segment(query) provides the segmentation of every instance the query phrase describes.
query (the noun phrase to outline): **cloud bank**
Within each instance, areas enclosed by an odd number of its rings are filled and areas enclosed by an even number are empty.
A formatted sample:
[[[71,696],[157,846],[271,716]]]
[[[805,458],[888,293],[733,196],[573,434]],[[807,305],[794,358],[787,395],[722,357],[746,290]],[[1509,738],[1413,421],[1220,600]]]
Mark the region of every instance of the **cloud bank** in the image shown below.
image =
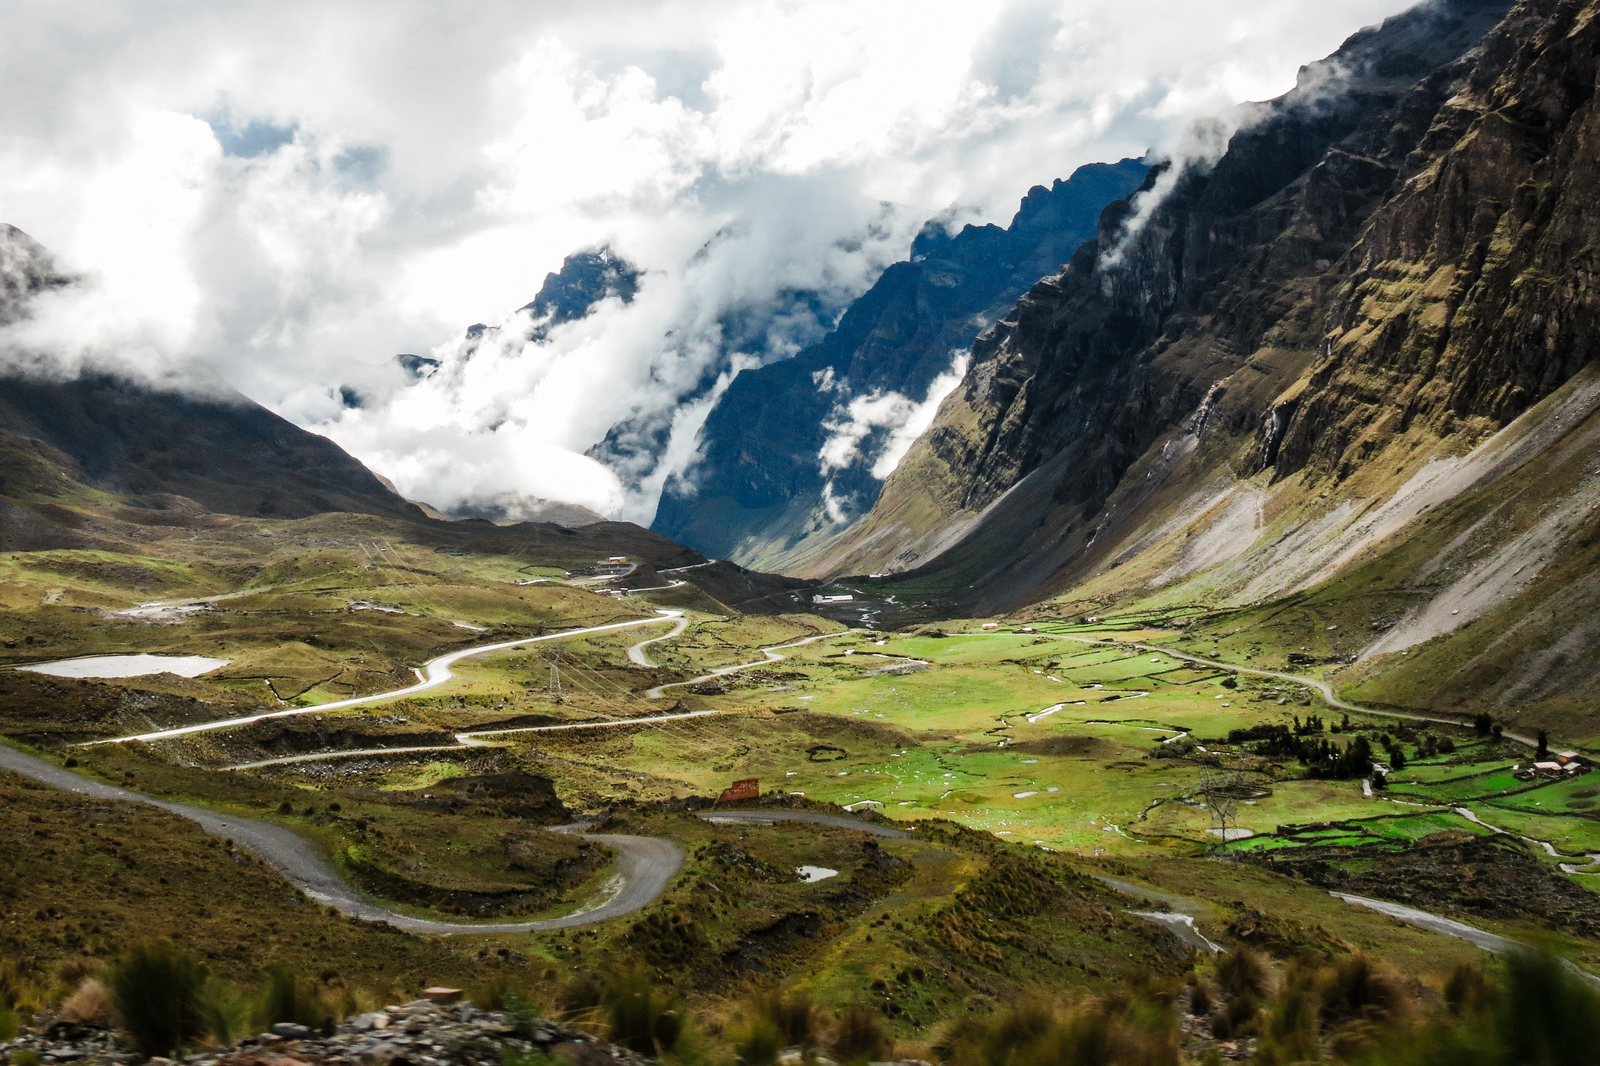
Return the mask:
[[[544,496],[647,522],[666,477],[691,465],[700,421],[735,372],[807,344],[906,247],[924,217],[1006,221],[1024,191],[1087,162],[1175,148],[1193,119],[1288,90],[1300,65],[1332,51],[1348,33],[1408,6],[1404,0],[1151,0],[971,0],[967,2],[596,2],[583,5],[262,2],[109,4],[20,1],[8,6],[8,62],[1,71],[0,200],[10,221],[52,249],[82,283],[41,299],[31,320],[6,328],[0,346],[38,372],[73,374],[92,367],[201,388],[223,383],[338,441],[410,495],[445,506],[474,499]],[[637,293],[525,344],[518,311],[568,253],[605,244],[642,271]],[[840,426],[878,418],[902,456],[922,412],[891,408],[844,412]],[[441,371],[417,382],[392,357],[405,351],[441,359]],[[496,342],[465,353],[463,330],[474,322],[503,326]]]

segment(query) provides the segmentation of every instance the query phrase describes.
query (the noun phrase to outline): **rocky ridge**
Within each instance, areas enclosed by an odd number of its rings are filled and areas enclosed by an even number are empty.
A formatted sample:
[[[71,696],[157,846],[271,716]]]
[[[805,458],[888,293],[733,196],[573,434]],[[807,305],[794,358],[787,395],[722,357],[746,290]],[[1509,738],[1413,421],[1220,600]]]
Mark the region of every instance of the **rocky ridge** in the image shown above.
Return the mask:
[[[956,610],[985,615],[1065,593],[1083,605],[1135,602],[1243,607],[1289,595],[1301,644],[1326,643],[1327,659],[1348,662],[1352,695],[1410,706],[1521,713],[1568,728],[1600,680],[1581,648],[1594,634],[1599,395],[1594,378],[1600,122],[1593,95],[1600,64],[1600,7],[1584,0],[1439,0],[1363,31],[1235,134],[1215,164],[1189,163],[1154,177],[1145,193],[1104,213],[1099,234],[1061,273],[1040,283],[975,344],[973,368],[887,484],[875,510],[812,569],[819,577],[900,569],[905,588],[940,594]]]

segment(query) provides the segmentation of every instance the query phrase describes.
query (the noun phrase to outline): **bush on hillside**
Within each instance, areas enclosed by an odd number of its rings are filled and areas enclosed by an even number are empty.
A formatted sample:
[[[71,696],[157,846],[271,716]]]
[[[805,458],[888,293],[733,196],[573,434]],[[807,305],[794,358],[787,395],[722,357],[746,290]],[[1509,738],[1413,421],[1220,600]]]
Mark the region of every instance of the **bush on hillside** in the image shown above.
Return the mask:
[[[206,1034],[199,1004],[199,995],[207,977],[203,965],[169,941],[143,941],[132,946],[111,970],[107,984],[120,1019],[141,1052],[148,1056],[168,1056]]]

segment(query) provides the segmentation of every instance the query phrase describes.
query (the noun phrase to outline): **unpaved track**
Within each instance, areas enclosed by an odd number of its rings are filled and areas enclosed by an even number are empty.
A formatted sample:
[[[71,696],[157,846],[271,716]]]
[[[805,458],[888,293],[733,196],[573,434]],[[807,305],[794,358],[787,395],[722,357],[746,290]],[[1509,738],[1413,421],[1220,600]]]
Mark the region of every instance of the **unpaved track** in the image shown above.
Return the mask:
[[[649,689],[645,694],[645,699],[661,699],[667,689],[695,684],[721,677],[739,671],[780,661],[787,657],[777,653],[783,649],[798,647],[831,637],[842,636],[859,631],[854,629],[850,629],[834,633],[817,634],[813,636],[790,642],[759,649],[764,656],[763,660],[716,668],[706,674],[683,681],[665,684]]]
[[[572,630],[454,651],[429,661],[422,672],[424,676],[417,684],[388,692],[301,708],[285,709],[132,735],[87,742],[83,746],[140,741],[148,742],[215,730],[235,728],[269,719],[319,713],[420,694],[443,685],[454,678],[451,666],[466,658],[538,643],[569,639],[595,633],[680,620],[683,612],[662,610],[661,617],[634,620]]]
[[[467,731],[454,734],[456,744],[358,749],[342,749],[266,759],[222,768],[228,770],[243,770],[354,757],[417,753],[459,751],[464,748],[493,746],[488,742],[476,738],[509,734],[547,732],[634,726],[648,726],[655,723],[721,715],[721,710],[707,709],[697,711],[611,719],[593,720],[546,725]]]
[[[1348,894],[1334,891],[1329,894],[1348,903],[1368,908],[1424,929],[1470,942],[1481,949],[1497,955],[1529,950],[1528,945],[1456,921],[1393,902]],[[1600,978],[1578,967],[1569,961],[1562,960],[1567,969],[1593,987],[1600,988]]]
[[[485,935],[553,930],[593,924],[636,912],[658,899],[681,866],[685,855],[675,843],[663,838],[613,834],[581,834],[582,838],[612,848],[615,869],[597,904],[563,916],[542,920],[486,923],[447,922],[405,915],[370,901],[353,890],[310,842],[283,826],[225,815],[200,807],[155,799],[134,791],[95,781],[0,743],[0,767],[59,789],[97,799],[148,804],[192,821],[213,837],[228,839],[259,857],[318,904],[332,907],[347,916],[386,923],[409,932],[439,935]],[[883,837],[908,837],[905,831],[820,812],[729,812],[720,815],[729,821],[757,825],[779,821],[793,821],[853,829]],[[581,825],[555,827],[555,832],[577,832]]]
[[[818,812],[794,811],[771,811],[729,810],[731,811],[703,812],[696,816],[712,823],[722,822],[755,825],[764,825],[782,821],[805,823],[856,830],[876,836],[891,838],[906,838],[913,835],[907,831],[837,815]]]
[[[1078,637],[1062,634],[1049,634],[1058,638],[1086,644],[1135,649],[1163,654],[1174,658],[1235,672],[1274,678],[1304,685],[1316,689],[1329,705],[1342,710],[1371,715],[1458,726],[1471,725],[1459,719],[1367,707],[1345,701],[1336,695],[1330,685],[1316,678],[1241,666],[1237,664],[1217,661],[1164,647],[1139,643]],[[1503,731],[1502,736],[1530,747],[1537,748],[1537,740],[1524,735]],[[1563,751],[1558,754],[1575,755],[1573,751]]]
[[[1195,923],[1197,918],[1212,917],[1213,910],[1208,903],[1148,888],[1139,884],[1095,873],[1094,878],[1117,892],[1152,903],[1159,903],[1169,908],[1165,911],[1128,911],[1133,915],[1165,926],[1184,943],[1212,954],[1220,953],[1223,949],[1200,932]]]
[[[683,852],[666,839],[612,834],[581,834],[585,839],[611,847],[615,857],[615,872],[599,905],[556,918],[532,921],[485,923],[446,922],[404,915],[367,900],[355,892],[309,842],[283,826],[219,814],[204,808],[155,799],[133,791],[95,781],[0,744],[0,767],[54,787],[98,799],[136,802],[154,806],[195,822],[209,835],[230,840],[259,857],[318,904],[332,907],[347,916],[386,923],[411,932],[440,935],[480,935],[552,930],[597,923],[642,909],[660,896],[683,862]],[[577,827],[560,827],[556,831],[571,832]]]
[[[629,660],[639,666],[649,668],[656,665],[646,656],[644,649],[649,645],[674,638],[684,632],[688,625],[688,619],[680,612],[677,616],[673,627],[668,633],[641,641],[629,647],[627,651]]]

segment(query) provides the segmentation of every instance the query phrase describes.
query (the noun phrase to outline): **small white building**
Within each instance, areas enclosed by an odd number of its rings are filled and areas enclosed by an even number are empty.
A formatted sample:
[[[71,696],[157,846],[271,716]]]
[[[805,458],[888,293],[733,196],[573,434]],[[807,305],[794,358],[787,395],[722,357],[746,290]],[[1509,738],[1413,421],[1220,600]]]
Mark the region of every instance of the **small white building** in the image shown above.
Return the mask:
[[[846,594],[830,595],[817,594],[812,597],[813,604],[831,604],[848,603],[853,602],[853,595]]]

